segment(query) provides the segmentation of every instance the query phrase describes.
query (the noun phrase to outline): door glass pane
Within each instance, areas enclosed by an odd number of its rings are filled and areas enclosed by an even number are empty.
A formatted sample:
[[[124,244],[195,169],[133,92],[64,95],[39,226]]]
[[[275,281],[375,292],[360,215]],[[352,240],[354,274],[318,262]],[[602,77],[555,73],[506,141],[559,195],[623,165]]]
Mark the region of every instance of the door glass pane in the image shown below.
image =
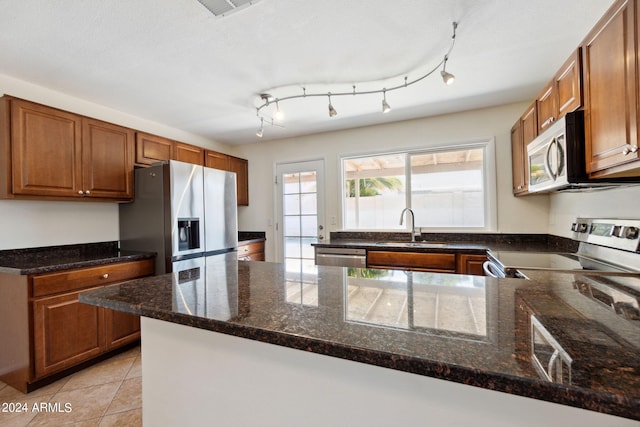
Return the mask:
[[[283,195],[284,205],[284,215],[296,215],[300,214],[300,195],[298,194]]]
[[[285,219],[285,239],[290,236],[300,236],[301,231],[300,222],[301,216],[285,216],[284,221]]]
[[[296,194],[300,192],[299,174],[295,173],[291,174],[285,174],[284,177],[283,194]]]
[[[301,233],[300,235],[309,237],[310,236],[317,236],[317,218],[314,214],[314,216],[303,216],[299,217],[301,222]]]
[[[305,171],[301,172],[283,174],[283,204],[282,209],[284,217],[283,239],[284,243],[283,247],[287,281],[285,292],[287,302],[296,304],[309,305],[317,305],[318,301],[317,278],[317,271],[314,250],[311,244],[317,242],[318,230],[318,224],[317,175],[316,171]]]
[[[310,214],[315,215],[317,207],[316,193],[310,193],[306,194],[300,194],[300,208],[299,213],[304,214]]]
[[[301,248],[301,241],[304,240],[297,237],[286,237],[285,240],[285,250],[290,258],[300,258],[302,253]]]

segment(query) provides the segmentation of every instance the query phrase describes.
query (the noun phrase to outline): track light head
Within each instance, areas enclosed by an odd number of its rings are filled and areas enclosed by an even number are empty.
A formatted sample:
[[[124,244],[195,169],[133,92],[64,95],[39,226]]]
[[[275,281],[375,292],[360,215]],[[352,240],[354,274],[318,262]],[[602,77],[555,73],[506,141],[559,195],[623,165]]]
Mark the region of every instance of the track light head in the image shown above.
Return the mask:
[[[284,119],[284,113],[280,110],[278,100],[275,101],[276,105],[276,110],[274,115],[274,119],[280,121]]]
[[[256,134],[257,137],[261,138],[263,137],[264,127],[264,120],[265,119],[261,118],[261,122],[260,127],[257,131]]]
[[[392,110],[391,109],[390,105],[387,103],[386,98],[386,90],[387,89],[383,90],[382,110],[383,113],[387,113]]]
[[[450,85],[455,82],[455,77],[454,75],[443,70],[442,72],[441,70],[441,75],[443,79],[443,81],[446,85]]]
[[[333,117],[337,115],[337,112],[333,106],[331,102],[331,96],[332,95],[328,94],[329,102],[328,109],[330,118],[331,117]]]
[[[446,65],[448,60],[448,56],[444,56],[443,68],[441,74],[443,81],[446,85],[450,85],[454,83],[455,79],[454,75],[446,71]]]

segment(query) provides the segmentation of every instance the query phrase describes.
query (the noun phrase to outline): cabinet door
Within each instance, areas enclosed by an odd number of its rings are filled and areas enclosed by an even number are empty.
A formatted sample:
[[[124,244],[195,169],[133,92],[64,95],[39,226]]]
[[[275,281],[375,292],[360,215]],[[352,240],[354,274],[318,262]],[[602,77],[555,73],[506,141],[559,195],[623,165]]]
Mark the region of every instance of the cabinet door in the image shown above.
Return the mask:
[[[408,270],[421,271],[446,272],[454,273],[456,270],[456,257],[455,253],[434,253],[412,252],[376,251],[367,251],[367,268],[387,268]]]
[[[542,132],[554,122],[557,118],[556,92],[554,82],[552,80],[544,89],[536,101],[537,113],[537,119],[538,133]]]
[[[11,99],[11,141],[12,163],[12,193],[16,195],[31,195],[61,197],[77,196],[82,187],[81,157],[82,153],[81,140],[81,116],[22,100]]]
[[[513,194],[520,194],[528,191],[525,149],[523,142],[522,128],[522,124],[521,120],[518,120],[511,130],[512,165],[512,172]]]
[[[472,254],[458,254],[457,267],[456,272],[459,274],[476,275],[485,276],[484,272],[483,265],[487,259],[486,255]]]
[[[264,240],[260,242],[244,243],[240,242],[238,246],[238,260],[265,261],[265,247]]]
[[[133,163],[135,131],[130,129],[88,118],[83,118],[83,191],[85,196],[89,197],[128,200],[133,199],[133,176],[134,172]]]
[[[59,371],[96,356],[104,351],[104,318],[102,309],[94,306],[79,303],[78,298],[79,291],[36,300],[33,304],[35,377],[38,378]]]
[[[582,55],[579,48],[563,65],[560,70],[556,75],[554,83],[555,87],[557,106],[557,118],[562,117],[568,113],[576,110],[581,107],[583,102],[582,92],[582,63],[581,59]]]
[[[538,133],[538,124],[537,115],[536,102],[533,102],[531,106],[527,109],[521,118],[522,124],[523,145],[525,148],[525,153],[527,144],[537,137]]]
[[[151,165],[156,162],[169,160],[173,159],[174,141],[159,136],[138,132],[136,134],[136,154],[135,163],[141,165]]]
[[[139,316],[108,309],[104,309],[106,333],[106,350],[108,351],[137,340],[140,338],[140,320]]]
[[[178,142],[176,142],[174,146],[174,158],[175,160],[198,165],[204,165],[204,149],[200,147],[195,146]]]
[[[640,167],[638,164],[626,164],[638,159],[637,100],[638,93],[636,60],[638,48],[637,43],[636,10],[635,0],[619,1],[603,18],[587,37],[583,48],[585,111],[586,169],[591,177],[622,176],[635,174],[627,174],[626,170]]]
[[[223,170],[229,171],[229,157],[228,155],[210,150],[205,150],[205,166],[208,167]]]
[[[229,170],[236,173],[237,177],[237,204],[240,205],[247,206],[249,203],[248,174],[248,161],[237,157],[229,156]]]

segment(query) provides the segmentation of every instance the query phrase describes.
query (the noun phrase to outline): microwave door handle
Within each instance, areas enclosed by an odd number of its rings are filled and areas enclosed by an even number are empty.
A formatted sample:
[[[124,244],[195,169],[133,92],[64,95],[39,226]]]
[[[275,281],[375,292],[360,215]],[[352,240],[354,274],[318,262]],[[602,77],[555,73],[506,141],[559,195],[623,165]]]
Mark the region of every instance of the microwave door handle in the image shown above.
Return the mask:
[[[548,144],[545,156],[544,166],[546,171],[552,178],[555,181],[558,175],[556,170],[555,172],[551,170],[550,158],[551,150],[554,145],[557,145],[557,142],[555,138]],[[557,148],[556,151],[557,153]]]
[[[563,174],[564,171],[566,166],[565,165],[565,150],[563,149],[563,145],[564,144],[560,143],[560,138],[564,138],[564,136],[561,136],[556,139],[557,166],[556,171],[556,177],[558,177]]]

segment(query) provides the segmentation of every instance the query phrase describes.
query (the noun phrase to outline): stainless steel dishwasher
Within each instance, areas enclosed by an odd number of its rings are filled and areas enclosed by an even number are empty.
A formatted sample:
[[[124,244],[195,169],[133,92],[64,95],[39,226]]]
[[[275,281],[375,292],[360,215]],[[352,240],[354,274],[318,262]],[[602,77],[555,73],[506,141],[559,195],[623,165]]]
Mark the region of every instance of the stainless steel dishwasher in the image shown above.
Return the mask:
[[[315,247],[315,261],[316,265],[337,266],[366,268],[366,249],[344,248],[335,248]]]

